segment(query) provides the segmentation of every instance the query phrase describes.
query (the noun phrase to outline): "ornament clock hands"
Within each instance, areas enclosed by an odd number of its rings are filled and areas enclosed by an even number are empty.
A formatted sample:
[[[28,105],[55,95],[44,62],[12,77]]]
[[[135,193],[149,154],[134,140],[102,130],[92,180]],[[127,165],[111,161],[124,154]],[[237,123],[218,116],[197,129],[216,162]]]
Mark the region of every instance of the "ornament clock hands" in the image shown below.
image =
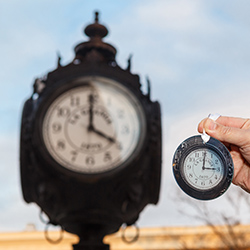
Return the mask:
[[[202,170],[219,170],[217,168],[211,167],[205,167],[206,159],[207,152],[205,151],[204,150],[204,154],[203,163]]]
[[[205,167],[206,153],[206,150],[204,153],[203,163],[202,170],[203,170],[207,169]]]
[[[204,167],[203,170],[219,170],[215,168],[212,168]]]

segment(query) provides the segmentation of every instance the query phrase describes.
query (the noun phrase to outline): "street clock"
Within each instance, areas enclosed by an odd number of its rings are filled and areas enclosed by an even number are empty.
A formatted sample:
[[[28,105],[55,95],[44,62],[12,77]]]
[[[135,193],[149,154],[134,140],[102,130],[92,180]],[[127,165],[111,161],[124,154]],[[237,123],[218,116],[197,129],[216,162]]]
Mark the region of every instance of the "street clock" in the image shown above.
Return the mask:
[[[102,40],[108,33],[107,28],[100,24],[96,13],[95,22],[85,27],[85,34],[89,37],[89,41],[78,44],[75,48],[75,57],[72,62],[67,65],[63,66],[58,58],[58,67],[43,78],[35,80],[33,94],[24,104],[22,117],[20,149],[21,180],[23,195],[26,202],[35,202],[48,217],[51,224],[59,225],[67,231],[79,235],[80,241],[73,249],[110,249],[101,242],[105,235],[116,232],[122,224],[131,225],[137,221],[140,213],[147,204],[157,204],[159,197],[161,170],[161,116],[159,103],[150,99],[150,84],[148,80],[148,93],[144,94],[141,90],[141,86],[139,76],[131,73],[129,59],[127,69],[122,69],[115,60],[116,48]]]

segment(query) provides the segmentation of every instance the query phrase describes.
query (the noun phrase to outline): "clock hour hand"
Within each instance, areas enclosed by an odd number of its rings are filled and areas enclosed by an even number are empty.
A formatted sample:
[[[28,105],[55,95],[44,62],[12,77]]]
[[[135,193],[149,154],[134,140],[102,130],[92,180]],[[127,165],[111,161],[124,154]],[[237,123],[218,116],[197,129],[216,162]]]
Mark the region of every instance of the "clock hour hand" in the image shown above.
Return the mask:
[[[216,168],[212,168],[204,167],[203,170],[218,170]]]

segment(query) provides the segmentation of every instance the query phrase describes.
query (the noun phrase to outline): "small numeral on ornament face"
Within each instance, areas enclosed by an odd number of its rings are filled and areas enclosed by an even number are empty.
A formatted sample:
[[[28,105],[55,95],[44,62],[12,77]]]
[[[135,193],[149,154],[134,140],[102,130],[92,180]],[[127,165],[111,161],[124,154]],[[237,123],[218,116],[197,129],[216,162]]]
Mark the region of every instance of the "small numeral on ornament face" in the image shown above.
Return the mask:
[[[116,112],[118,112],[118,118],[122,119],[123,117],[124,119],[124,110],[120,109]]]
[[[125,135],[129,134],[129,127],[126,125],[125,124],[122,128],[121,132],[124,136]]]

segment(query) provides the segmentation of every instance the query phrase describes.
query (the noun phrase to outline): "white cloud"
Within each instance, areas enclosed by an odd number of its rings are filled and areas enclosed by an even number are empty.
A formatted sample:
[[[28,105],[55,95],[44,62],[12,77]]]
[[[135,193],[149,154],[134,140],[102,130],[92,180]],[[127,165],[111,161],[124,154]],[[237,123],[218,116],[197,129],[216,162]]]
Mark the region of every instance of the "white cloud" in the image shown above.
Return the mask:
[[[165,29],[170,30],[187,32],[196,30],[201,26],[205,25],[209,22],[204,15],[204,3],[200,1],[170,0],[168,1],[161,0],[159,1],[151,2],[147,1],[143,6],[138,6],[137,13],[138,19],[147,26],[152,27],[155,29],[161,30],[164,32]]]

